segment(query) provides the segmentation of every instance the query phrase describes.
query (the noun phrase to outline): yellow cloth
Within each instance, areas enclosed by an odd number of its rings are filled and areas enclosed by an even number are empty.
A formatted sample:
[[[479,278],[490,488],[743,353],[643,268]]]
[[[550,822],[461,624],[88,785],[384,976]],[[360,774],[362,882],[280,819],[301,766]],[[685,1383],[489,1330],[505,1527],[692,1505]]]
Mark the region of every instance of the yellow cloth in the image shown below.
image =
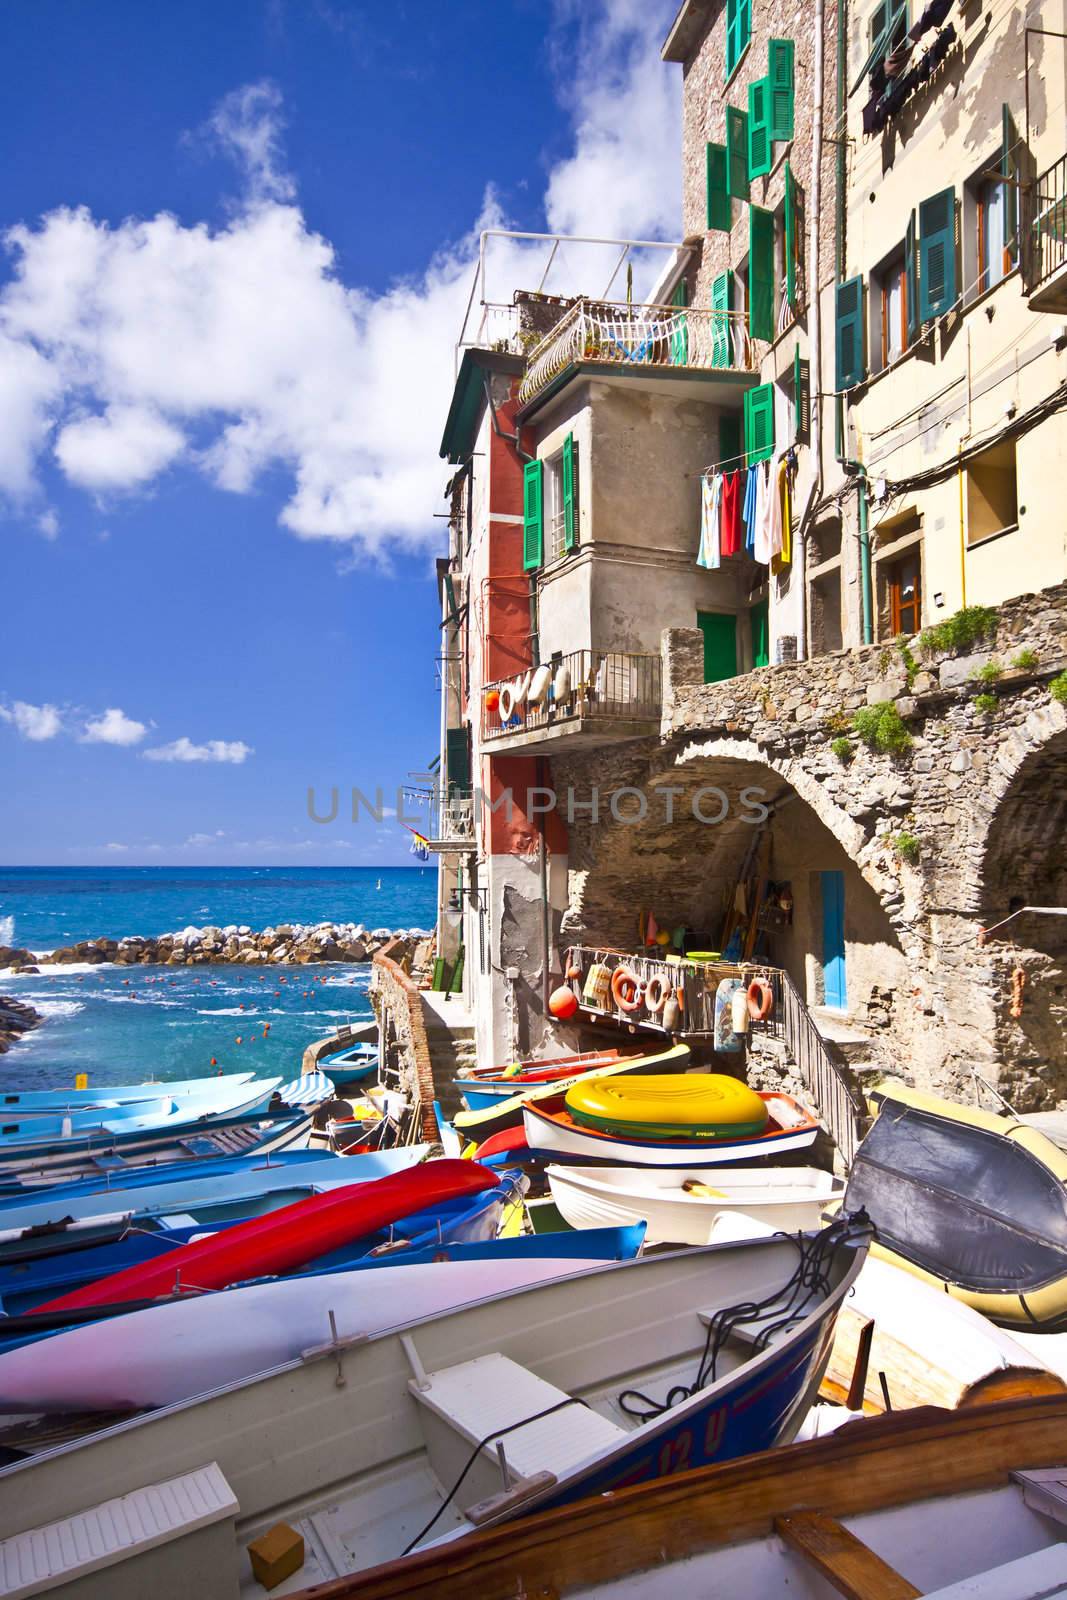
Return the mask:
[[[782,537],[782,550],[772,558],[771,569],[774,574],[778,574],[791,563],[792,530],[791,523],[791,495],[788,463],[784,457],[779,466],[778,475],[778,491],[782,504],[781,515]]]

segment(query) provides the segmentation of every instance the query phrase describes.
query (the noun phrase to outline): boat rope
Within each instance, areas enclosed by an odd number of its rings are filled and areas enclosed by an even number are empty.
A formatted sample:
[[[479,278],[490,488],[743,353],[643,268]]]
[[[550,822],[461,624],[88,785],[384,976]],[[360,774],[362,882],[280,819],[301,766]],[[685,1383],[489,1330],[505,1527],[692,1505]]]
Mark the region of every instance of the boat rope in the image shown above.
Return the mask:
[[[636,1389],[623,1390],[618,1397],[619,1409],[640,1423],[647,1423],[693,1396],[717,1379],[719,1356],[740,1323],[761,1328],[751,1343],[756,1353],[766,1350],[772,1341],[807,1313],[815,1296],[827,1297],[832,1288],[829,1267],[840,1245],[870,1233],[870,1226],[862,1212],[823,1228],[815,1237],[781,1232],[772,1236],[795,1245],[800,1259],[786,1283],[762,1300],[722,1307],[709,1318],[704,1347],[693,1383],[672,1385],[663,1401],[658,1401]]]
[[[425,1538],[454,1498],[481,1451],[493,1440],[498,1440],[532,1423],[548,1416],[568,1406],[579,1405],[586,1406],[587,1402],[577,1397],[568,1397],[538,1412],[489,1433],[475,1445],[462,1471],[449,1492],[431,1519],[412,1539],[401,1553],[404,1558]]]

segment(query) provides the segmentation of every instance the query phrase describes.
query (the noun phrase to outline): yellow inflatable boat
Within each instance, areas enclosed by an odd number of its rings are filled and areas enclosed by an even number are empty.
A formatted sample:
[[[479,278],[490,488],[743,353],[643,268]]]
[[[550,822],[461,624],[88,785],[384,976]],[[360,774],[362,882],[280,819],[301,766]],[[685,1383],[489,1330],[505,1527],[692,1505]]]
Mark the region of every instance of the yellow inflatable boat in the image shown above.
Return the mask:
[[[635,1075],[613,1078],[603,1077],[579,1081],[566,1091],[565,1104],[575,1122],[590,1128],[648,1139],[703,1139],[752,1137],[763,1132],[768,1120],[768,1109],[758,1093],[729,1075],[693,1073],[667,1077]]]

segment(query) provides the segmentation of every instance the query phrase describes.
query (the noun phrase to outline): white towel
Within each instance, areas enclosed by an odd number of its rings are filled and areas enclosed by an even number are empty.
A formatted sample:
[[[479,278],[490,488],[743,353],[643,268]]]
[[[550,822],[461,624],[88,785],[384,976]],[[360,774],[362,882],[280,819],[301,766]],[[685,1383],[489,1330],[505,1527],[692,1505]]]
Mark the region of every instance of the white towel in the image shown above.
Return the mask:
[[[722,474],[715,474],[710,477],[706,476],[701,479],[701,524],[697,564],[706,569],[716,569],[720,567],[721,559],[720,538],[722,491]]]

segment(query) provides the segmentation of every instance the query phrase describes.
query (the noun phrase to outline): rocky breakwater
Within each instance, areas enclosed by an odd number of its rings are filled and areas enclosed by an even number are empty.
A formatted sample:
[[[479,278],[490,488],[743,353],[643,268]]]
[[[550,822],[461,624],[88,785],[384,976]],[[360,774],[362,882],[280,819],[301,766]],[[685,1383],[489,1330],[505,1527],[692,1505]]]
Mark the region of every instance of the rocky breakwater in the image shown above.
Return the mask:
[[[189,927],[152,937],[131,936],[118,940],[100,938],[57,949],[46,956],[0,946],[0,968],[36,971],[38,962],[65,965],[83,964],[152,965],[188,966],[201,964],[304,965],[315,963],[368,963],[377,951],[392,940],[400,940],[398,959],[412,950],[416,935],[384,929],[367,930],[362,924],[323,922],[312,925],[282,924],[256,932],[246,925]]]
[[[0,1054],[4,1053],[26,1032],[35,1027],[43,1020],[41,1014],[28,1004],[11,996],[0,996]]]

